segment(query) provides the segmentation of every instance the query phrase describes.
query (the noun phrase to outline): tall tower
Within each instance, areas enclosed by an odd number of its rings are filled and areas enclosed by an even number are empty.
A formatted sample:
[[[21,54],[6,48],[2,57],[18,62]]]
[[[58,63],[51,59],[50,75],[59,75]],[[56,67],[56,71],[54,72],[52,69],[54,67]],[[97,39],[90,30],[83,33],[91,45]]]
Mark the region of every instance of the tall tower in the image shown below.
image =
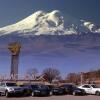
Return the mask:
[[[10,74],[12,81],[14,79],[18,79],[18,65],[19,61],[18,63],[19,58],[20,48],[21,48],[21,44],[17,42],[13,42],[8,45],[8,49],[10,50],[11,54],[11,70]]]

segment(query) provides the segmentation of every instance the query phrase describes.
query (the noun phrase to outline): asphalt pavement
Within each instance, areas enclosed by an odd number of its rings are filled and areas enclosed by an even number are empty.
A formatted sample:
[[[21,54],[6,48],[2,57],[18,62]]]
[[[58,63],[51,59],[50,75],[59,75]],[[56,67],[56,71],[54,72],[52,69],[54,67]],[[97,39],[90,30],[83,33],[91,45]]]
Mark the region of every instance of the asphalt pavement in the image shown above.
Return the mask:
[[[12,97],[6,98],[5,96],[1,96],[0,99],[1,100],[100,100],[100,96],[90,95],[84,96],[80,96],[66,95],[59,95],[61,96],[56,96],[42,97],[30,97],[32,96],[28,97]]]

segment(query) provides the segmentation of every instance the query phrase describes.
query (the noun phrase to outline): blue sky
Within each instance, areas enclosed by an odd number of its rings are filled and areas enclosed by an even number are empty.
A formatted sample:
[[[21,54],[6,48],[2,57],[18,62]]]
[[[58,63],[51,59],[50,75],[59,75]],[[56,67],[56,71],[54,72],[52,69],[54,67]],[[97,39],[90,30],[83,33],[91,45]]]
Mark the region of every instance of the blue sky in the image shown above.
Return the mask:
[[[33,54],[29,54],[27,51],[27,54],[22,55],[22,54],[20,55],[19,66],[19,73],[20,75],[24,75],[27,71],[29,69],[33,68],[37,68],[40,74],[41,72],[42,74],[43,69],[50,67],[58,69],[61,73],[61,74],[64,78],[68,73],[73,72],[82,72],[82,71],[86,72],[91,70],[95,70],[99,68],[100,68],[100,62],[99,60],[100,56],[100,52],[98,51],[90,51],[92,50],[85,52],[75,52],[73,49],[72,52],[69,52],[65,54],[67,56],[59,56],[61,55],[55,56],[39,56],[39,55],[37,56]],[[6,75],[4,74],[8,75],[10,72],[11,57],[10,53],[5,54],[7,55],[2,55],[0,52],[0,67],[1,65],[0,74]]]
[[[94,22],[100,24],[100,19],[99,21],[100,15],[99,11],[100,9],[100,0],[0,0],[0,26],[5,26],[5,25],[13,23],[22,19],[30,15],[36,11],[39,10],[51,11],[57,9],[55,10],[60,10],[62,12],[66,14],[69,14],[71,16],[82,19],[86,19]]]
[[[87,20],[92,21],[100,25],[100,0],[0,0],[0,27],[2,27],[16,22],[30,15],[36,11],[40,10],[49,11],[55,10],[60,10],[62,13],[67,14],[78,19],[83,19]],[[39,69],[40,72],[47,67],[51,67],[52,66],[59,69],[60,70],[62,75],[65,76],[67,73],[72,72],[88,71],[89,70],[99,68],[100,65],[99,60],[100,56],[99,54],[100,52],[95,51],[91,52],[84,53],[71,53],[74,51],[72,50],[73,51],[69,53],[68,56],[64,57],[59,57],[61,56],[55,57],[45,57],[28,55],[22,56],[20,58],[20,66],[19,64],[20,73],[25,73],[27,69],[34,67],[38,69]],[[2,55],[0,52],[0,66],[3,67],[0,71],[0,74],[5,74],[10,72],[9,67],[10,69],[10,55]]]

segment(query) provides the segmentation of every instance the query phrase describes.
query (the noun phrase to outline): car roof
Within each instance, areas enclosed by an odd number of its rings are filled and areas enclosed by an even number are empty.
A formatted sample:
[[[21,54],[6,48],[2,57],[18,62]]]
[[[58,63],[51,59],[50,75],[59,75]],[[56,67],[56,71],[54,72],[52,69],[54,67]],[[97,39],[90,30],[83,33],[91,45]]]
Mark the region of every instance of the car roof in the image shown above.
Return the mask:
[[[94,84],[83,84],[79,86],[90,85],[96,85]]]
[[[65,83],[67,84],[63,84],[60,86],[71,85],[75,85],[71,83]]]

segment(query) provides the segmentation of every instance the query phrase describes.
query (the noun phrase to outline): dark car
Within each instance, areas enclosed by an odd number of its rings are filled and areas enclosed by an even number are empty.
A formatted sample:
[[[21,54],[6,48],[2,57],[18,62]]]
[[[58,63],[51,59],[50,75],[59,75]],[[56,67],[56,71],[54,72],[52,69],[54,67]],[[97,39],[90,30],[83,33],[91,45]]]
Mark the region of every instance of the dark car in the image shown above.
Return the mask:
[[[54,87],[54,85],[46,85],[51,91]]]
[[[53,95],[61,95],[65,94],[65,92],[63,88],[59,87],[53,87],[52,90],[51,90]]]
[[[0,93],[0,97],[2,95],[1,91]]]
[[[66,84],[59,87],[63,88],[66,94],[79,95],[85,95],[86,94],[84,90],[79,88],[72,84]]]
[[[32,96],[49,96],[50,94],[50,88],[49,90],[48,86],[42,85],[31,85],[32,92],[31,93]]]
[[[26,96],[32,95],[31,94],[32,90],[30,85],[24,84],[19,86],[22,87],[23,91],[23,95]]]
[[[50,96],[54,94],[53,93],[52,91],[54,87],[54,85],[45,85],[49,88],[50,94]]]

